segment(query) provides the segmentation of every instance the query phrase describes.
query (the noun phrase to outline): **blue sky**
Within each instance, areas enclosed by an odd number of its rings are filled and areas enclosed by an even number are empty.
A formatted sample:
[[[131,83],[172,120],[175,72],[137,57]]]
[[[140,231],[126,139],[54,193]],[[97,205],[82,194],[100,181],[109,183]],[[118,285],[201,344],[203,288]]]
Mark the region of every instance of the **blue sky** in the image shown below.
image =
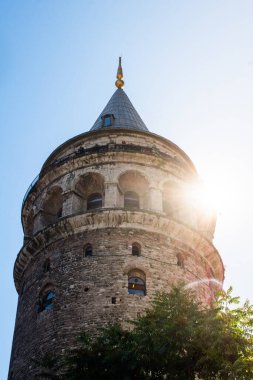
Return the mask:
[[[0,45],[1,49],[0,72],[0,108],[2,183],[0,188],[1,212],[1,286],[3,297],[1,320],[1,380],[6,378],[11,346],[17,299],[12,277],[13,265],[17,254],[22,245],[22,230],[20,220],[21,203],[26,190],[48,156],[58,145],[75,135],[89,130],[114,91],[114,85],[118,56],[122,54],[125,85],[124,89],[149,129],[171,140],[181,147],[192,159],[211,192],[218,208],[218,219],[214,243],[219,250],[226,267],[226,286],[233,284],[236,295],[253,300],[252,291],[253,201],[253,142],[253,43],[253,2],[244,0],[236,1],[231,0],[215,1],[174,0],[76,1],[57,0],[17,1],[1,1],[0,10]]]

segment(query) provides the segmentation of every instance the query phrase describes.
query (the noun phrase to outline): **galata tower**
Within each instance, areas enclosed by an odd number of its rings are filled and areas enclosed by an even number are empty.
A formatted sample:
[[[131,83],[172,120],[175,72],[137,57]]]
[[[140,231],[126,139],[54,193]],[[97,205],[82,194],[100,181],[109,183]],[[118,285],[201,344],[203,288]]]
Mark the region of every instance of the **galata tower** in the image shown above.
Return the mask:
[[[169,291],[172,285],[184,280],[186,284],[197,283],[197,293],[202,302],[209,303],[218,284],[224,280],[224,269],[222,261],[212,242],[216,219],[211,213],[205,213],[187,195],[199,180],[195,167],[187,155],[174,143],[149,131],[122,88],[124,84],[120,60],[117,75],[116,90],[90,130],[67,141],[60,146],[49,156],[36,179],[28,189],[22,205],[22,221],[24,232],[24,244],[17,257],[14,268],[14,280],[19,295],[9,374],[9,380],[33,380],[36,372],[35,361],[48,352],[60,353],[73,345],[81,331],[93,331],[109,322],[123,322],[136,317],[144,311],[154,292],[162,290]]]

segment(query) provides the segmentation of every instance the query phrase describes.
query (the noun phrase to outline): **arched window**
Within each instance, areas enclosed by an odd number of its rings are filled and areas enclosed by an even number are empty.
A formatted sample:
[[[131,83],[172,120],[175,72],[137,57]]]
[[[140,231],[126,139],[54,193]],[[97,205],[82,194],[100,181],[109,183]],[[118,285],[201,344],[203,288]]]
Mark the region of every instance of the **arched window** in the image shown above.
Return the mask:
[[[104,183],[104,177],[98,173],[90,172],[79,177],[74,187],[74,191],[73,196],[74,196],[73,211],[75,213],[79,213],[103,207],[103,195],[105,190]]]
[[[129,294],[133,294],[141,296],[145,296],[146,294],[146,287],[145,274],[142,272],[138,270],[132,270],[128,275],[128,292]]]
[[[63,194],[62,189],[58,186],[56,186],[50,189],[49,188],[47,195],[43,204],[43,209],[44,225],[46,226],[53,223],[57,222],[57,221],[61,216],[62,218],[63,202]]]
[[[140,256],[141,252],[141,248],[140,244],[136,243],[133,243],[132,246],[132,255],[135,256]]]
[[[124,195],[124,208],[135,209],[139,209],[139,197],[137,193],[133,191],[127,191]]]
[[[100,208],[102,207],[102,195],[99,193],[93,193],[95,194],[91,194],[87,199],[87,210],[90,210]]]
[[[53,289],[47,287],[42,293],[39,300],[38,308],[38,312],[41,312],[45,310],[47,311],[51,310],[53,306],[53,302],[55,298],[55,293]]]
[[[167,199],[163,199],[163,211],[167,214],[165,215],[172,216],[173,212],[173,208],[171,202],[166,200]]]
[[[178,218],[179,218],[185,206],[184,205],[185,196],[181,185],[169,181],[164,184],[162,193],[163,195],[163,210],[169,217]]]
[[[84,248],[84,253],[85,257],[91,257],[93,253],[92,246],[91,244],[87,244]]]
[[[130,170],[123,173],[118,177],[118,181],[120,192],[120,203],[127,209],[149,209],[149,182],[140,171]]]

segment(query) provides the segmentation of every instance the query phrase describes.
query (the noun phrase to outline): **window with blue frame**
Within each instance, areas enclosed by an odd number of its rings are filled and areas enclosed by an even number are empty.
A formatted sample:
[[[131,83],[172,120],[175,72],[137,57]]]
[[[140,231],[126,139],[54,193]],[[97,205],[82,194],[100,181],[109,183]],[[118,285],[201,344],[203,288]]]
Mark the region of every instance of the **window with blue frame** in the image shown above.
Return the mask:
[[[53,307],[53,303],[55,298],[55,294],[54,290],[48,289],[48,290],[43,292],[40,298],[38,308],[38,312],[41,312],[45,310],[48,311],[52,309]]]
[[[102,118],[102,123],[103,127],[107,127],[112,126],[114,118],[114,115],[112,114],[105,114],[107,115],[103,115]]]
[[[129,294],[133,294],[141,296],[145,296],[146,294],[146,286],[145,275],[142,271],[136,270],[132,270],[128,275],[128,292]]]

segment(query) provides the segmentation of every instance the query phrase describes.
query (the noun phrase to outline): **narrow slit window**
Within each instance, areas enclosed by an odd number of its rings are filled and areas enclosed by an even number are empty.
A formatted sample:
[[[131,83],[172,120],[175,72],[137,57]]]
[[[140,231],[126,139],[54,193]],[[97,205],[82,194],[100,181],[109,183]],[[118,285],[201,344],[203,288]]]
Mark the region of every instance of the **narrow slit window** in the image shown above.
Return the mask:
[[[184,256],[180,253],[178,253],[176,259],[177,257],[177,266],[182,267],[180,268],[184,269]]]
[[[84,253],[85,257],[90,257],[94,254],[93,253],[92,245],[88,244],[89,245],[86,245],[84,249]]]
[[[49,258],[45,260],[43,267],[43,272],[45,273],[50,271],[50,259]]]
[[[61,218],[62,217],[62,213],[63,209],[62,207],[58,210],[57,214],[57,218]]]
[[[140,256],[141,252],[141,248],[139,244],[137,243],[133,243],[132,246],[132,255],[135,256]]]

